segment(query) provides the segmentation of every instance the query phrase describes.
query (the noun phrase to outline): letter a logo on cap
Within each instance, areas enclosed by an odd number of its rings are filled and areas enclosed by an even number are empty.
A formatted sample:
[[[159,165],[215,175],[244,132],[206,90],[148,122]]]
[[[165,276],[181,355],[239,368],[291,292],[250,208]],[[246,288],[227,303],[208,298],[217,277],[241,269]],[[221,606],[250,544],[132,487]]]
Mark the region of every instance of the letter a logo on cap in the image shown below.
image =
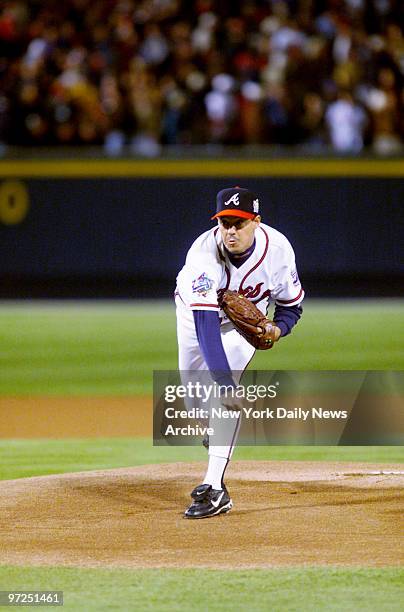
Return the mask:
[[[236,193],[228,200],[223,203],[227,206],[231,203],[232,203],[236,206],[239,206],[239,193]]]

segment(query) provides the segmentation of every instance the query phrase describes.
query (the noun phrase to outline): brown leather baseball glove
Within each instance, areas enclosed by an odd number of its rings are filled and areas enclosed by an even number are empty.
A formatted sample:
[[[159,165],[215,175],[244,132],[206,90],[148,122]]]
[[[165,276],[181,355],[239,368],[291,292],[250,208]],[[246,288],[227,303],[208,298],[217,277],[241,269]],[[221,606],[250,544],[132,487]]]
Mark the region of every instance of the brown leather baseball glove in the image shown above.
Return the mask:
[[[226,290],[218,303],[238,332],[251,344],[257,349],[262,350],[270,349],[280,336],[280,330],[273,321],[268,320],[259,309],[248,299],[236,291]]]

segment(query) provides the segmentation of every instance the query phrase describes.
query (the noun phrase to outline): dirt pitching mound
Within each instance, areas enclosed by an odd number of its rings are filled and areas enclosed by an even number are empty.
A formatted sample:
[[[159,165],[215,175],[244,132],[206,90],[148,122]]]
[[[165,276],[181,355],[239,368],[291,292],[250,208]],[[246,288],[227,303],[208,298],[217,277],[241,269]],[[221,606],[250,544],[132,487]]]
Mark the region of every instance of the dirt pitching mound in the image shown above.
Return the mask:
[[[229,514],[203,520],[183,520],[182,513],[188,503],[190,490],[202,481],[205,463],[156,465],[114,470],[87,472],[0,482],[0,544],[2,564],[25,565],[53,565],[103,567],[196,567],[229,568],[272,567],[309,564],[347,566],[399,566],[402,562],[404,524],[402,516],[404,475],[402,466],[340,463],[280,462],[263,462],[243,461],[230,464],[227,482],[235,507]]]

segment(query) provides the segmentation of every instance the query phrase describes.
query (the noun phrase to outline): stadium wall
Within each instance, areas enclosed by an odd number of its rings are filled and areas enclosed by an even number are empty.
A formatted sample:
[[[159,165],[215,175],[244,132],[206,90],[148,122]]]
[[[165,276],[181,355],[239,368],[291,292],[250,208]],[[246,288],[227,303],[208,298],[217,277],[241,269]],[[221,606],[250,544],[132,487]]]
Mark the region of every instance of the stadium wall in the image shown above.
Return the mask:
[[[107,160],[83,160],[13,161],[0,161],[0,297],[162,297],[172,295],[176,274],[193,239],[213,224],[210,219],[215,207],[215,194],[221,188],[238,184],[247,187],[259,194],[263,220],[286,234],[294,246],[301,277],[310,295],[324,296],[347,295],[401,295],[404,284],[404,170],[402,161],[346,160],[270,160],[135,161]]]

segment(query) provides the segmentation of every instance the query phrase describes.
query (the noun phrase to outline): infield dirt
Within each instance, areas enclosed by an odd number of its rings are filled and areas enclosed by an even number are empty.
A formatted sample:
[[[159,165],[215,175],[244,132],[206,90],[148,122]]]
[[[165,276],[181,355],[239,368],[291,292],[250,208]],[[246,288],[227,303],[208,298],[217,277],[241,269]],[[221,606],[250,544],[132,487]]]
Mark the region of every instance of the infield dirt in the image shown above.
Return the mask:
[[[66,396],[46,396],[18,397],[0,396],[0,439],[60,438],[117,437],[146,437],[152,435],[153,400],[150,396],[140,397]]]
[[[16,565],[54,565],[100,567],[172,567],[249,568],[309,565],[358,566],[399,566],[403,561],[403,496],[404,474],[400,465],[304,462],[275,462],[235,461],[229,468],[227,482],[236,507],[228,514],[208,519],[191,521],[183,518],[182,513],[189,501],[189,492],[203,477],[205,463],[180,463],[39,477],[0,482],[0,533],[1,563]]]

